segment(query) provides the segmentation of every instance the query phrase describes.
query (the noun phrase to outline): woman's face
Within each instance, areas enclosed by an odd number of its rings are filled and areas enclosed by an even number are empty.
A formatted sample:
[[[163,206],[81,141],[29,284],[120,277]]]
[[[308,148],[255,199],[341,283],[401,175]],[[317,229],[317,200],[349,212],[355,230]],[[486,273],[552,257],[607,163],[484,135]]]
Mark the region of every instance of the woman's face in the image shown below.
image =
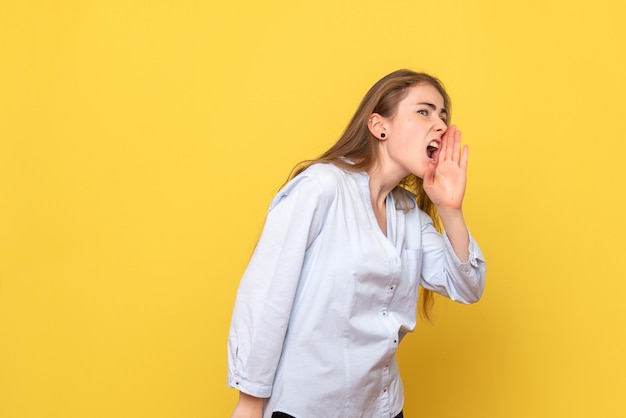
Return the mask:
[[[420,84],[410,88],[405,98],[400,101],[395,115],[390,118],[383,118],[383,125],[386,135],[382,145],[386,148],[389,162],[405,175],[410,173],[423,178],[428,165],[437,161],[442,136],[447,130],[446,119],[447,113],[444,107],[444,99],[435,87],[429,84]]]

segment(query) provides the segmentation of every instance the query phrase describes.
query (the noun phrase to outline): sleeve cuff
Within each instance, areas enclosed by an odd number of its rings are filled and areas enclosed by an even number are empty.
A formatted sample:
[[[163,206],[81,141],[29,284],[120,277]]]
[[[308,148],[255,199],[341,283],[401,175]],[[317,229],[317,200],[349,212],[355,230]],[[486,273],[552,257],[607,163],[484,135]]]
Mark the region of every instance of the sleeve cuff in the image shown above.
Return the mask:
[[[246,380],[237,376],[229,375],[228,378],[228,386],[249,395],[261,398],[270,398],[272,391],[272,385],[265,385],[253,383]]]
[[[460,260],[456,254],[448,237],[446,232],[444,230],[444,244],[447,250],[450,254],[457,265],[462,271],[466,272],[472,269],[472,267],[475,268],[479,267],[479,263],[478,260],[484,260],[482,253],[479,247],[476,242],[473,238],[469,230],[468,231],[469,242],[468,247],[468,261],[464,263]]]

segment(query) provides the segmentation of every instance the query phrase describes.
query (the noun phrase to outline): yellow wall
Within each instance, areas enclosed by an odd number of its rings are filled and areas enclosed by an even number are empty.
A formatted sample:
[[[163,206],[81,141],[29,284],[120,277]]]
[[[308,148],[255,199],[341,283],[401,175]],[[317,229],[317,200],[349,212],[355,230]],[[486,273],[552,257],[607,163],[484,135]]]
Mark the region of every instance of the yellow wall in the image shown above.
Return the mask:
[[[0,418],[91,417],[228,417],[237,395],[226,387],[226,337],[236,286],[263,222],[267,204],[296,161],[317,155],[336,139],[367,88],[381,76],[401,66],[431,72],[444,80],[453,98],[454,117],[471,149],[466,216],[489,261],[488,284],[483,301],[467,308],[439,299],[435,326],[423,325],[404,342],[400,352],[409,417],[626,417],[626,278],[624,264],[626,241],[624,98],[626,94],[626,11],[623,0],[505,2],[493,0],[427,2],[409,1],[196,1],[188,0],[1,1],[0,16]]]

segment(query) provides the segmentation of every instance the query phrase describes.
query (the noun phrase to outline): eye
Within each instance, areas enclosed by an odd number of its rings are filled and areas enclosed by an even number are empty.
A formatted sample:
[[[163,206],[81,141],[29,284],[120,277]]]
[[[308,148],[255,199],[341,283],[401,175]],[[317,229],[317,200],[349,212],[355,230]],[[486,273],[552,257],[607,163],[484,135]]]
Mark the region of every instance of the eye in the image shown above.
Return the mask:
[[[428,116],[428,110],[426,109],[421,109],[417,111],[417,113],[422,115],[424,116]]]

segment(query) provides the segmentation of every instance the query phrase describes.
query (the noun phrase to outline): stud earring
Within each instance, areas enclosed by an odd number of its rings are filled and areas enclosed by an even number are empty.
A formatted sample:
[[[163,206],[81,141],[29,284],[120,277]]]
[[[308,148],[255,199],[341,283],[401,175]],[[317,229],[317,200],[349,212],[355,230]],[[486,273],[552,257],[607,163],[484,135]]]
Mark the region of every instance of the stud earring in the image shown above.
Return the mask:
[[[386,136],[386,134],[385,133],[381,133],[380,136],[380,137],[384,139]]]

